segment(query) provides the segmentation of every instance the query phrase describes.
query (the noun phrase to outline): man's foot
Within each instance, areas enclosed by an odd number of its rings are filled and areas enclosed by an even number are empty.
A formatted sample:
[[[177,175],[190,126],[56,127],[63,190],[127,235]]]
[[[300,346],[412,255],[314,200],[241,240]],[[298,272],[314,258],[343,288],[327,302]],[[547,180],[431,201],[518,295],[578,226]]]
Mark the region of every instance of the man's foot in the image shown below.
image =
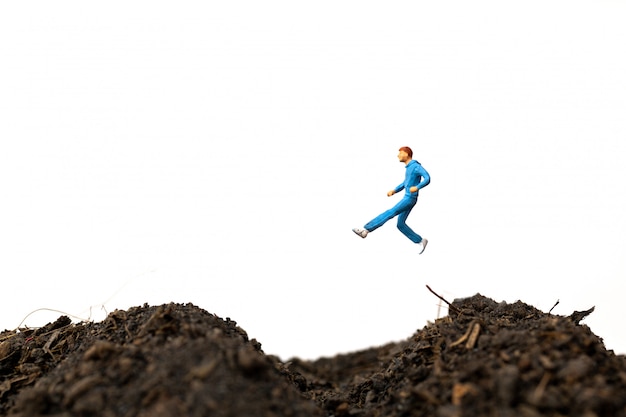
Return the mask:
[[[426,239],[422,239],[422,241],[420,243],[422,247],[420,252],[418,253],[421,254],[424,252],[424,251],[428,243],[428,240]]]
[[[369,233],[368,230],[359,228],[355,228],[351,230],[353,231],[353,232],[363,238],[367,237],[368,233]]]

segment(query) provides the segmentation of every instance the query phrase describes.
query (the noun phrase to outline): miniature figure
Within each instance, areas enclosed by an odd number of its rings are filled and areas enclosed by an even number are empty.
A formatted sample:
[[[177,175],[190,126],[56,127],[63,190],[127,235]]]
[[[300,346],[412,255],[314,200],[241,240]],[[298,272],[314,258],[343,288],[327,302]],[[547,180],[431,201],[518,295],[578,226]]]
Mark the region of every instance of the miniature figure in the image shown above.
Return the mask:
[[[423,253],[429,241],[413,231],[406,223],[407,218],[418,199],[419,191],[430,183],[430,175],[417,161],[412,159],[413,153],[410,147],[400,147],[398,157],[400,162],[405,163],[406,167],[405,179],[403,183],[387,193],[389,197],[405,189],[405,196],[394,207],[381,214],[369,222],[362,228],[354,228],[353,232],[363,238],[367,237],[368,233],[372,232],[394,217],[398,216],[397,226],[400,231],[412,241],[422,247],[419,254]]]

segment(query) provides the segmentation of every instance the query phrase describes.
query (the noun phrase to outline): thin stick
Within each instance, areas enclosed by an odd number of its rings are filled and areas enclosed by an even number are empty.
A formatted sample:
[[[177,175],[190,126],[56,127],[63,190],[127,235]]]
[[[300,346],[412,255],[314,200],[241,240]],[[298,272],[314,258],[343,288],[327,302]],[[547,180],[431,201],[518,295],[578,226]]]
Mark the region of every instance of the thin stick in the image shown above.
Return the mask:
[[[560,300],[558,298],[557,300],[553,307],[549,310],[549,314],[551,314],[552,310],[559,304]]]
[[[459,345],[464,342],[469,338],[470,334],[473,329],[475,322],[476,321],[472,321],[468,327],[468,328],[464,335],[456,341],[452,343],[449,347],[453,347]]]
[[[451,310],[459,314],[461,314],[461,311],[455,307],[450,303],[442,297],[433,291],[429,286],[430,285],[426,285],[426,286],[431,293],[432,293],[447,304]]]
[[[470,336],[469,334],[469,339],[466,344],[466,348],[468,349],[472,349],[475,345],[479,335],[481,328],[480,323],[476,322],[472,327],[472,330]]]
[[[549,372],[545,372],[540,382],[531,395],[531,401],[534,403],[538,403],[543,395],[550,379],[551,378],[551,374]]]
[[[37,312],[42,311],[48,311],[57,313],[71,317],[83,321],[88,321],[83,318],[64,312],[63,311],[49,308],[40,308],[30,312],[18,325],[15,329],[15,330],[19,330],[20,326],[26,321],[28,317]]]

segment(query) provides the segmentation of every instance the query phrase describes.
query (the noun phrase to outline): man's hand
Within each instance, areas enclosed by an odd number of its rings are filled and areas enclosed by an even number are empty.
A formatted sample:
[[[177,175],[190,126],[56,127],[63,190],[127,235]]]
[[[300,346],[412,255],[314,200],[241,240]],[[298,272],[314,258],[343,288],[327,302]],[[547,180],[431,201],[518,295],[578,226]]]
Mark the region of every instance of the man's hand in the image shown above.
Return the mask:
[[[395,191],[393,190],[391,190],[387,193],[388,197],[389,197],[395,194]]]
[[[413,193],[418,191],[418,187],[417,186],[413,186],[409,188],[409,190],[412,194]]]

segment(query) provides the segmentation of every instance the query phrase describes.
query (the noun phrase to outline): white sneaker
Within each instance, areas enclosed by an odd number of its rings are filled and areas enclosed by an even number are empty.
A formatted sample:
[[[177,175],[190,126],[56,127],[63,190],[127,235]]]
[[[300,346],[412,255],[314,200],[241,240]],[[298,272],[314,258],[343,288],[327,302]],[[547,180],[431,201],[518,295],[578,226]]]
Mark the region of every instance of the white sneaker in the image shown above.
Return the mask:
[[[426,239],[421,239],[423,240],[419,243],[422,245],[422,248],[420,252],[418,253],[421,254],[424,252],[424,251],[428,243],[428,240]]]
[[[365,229],[355,228],[351,230],[353,231],[353,232],[363,238],[366,238],[369,232]]]

